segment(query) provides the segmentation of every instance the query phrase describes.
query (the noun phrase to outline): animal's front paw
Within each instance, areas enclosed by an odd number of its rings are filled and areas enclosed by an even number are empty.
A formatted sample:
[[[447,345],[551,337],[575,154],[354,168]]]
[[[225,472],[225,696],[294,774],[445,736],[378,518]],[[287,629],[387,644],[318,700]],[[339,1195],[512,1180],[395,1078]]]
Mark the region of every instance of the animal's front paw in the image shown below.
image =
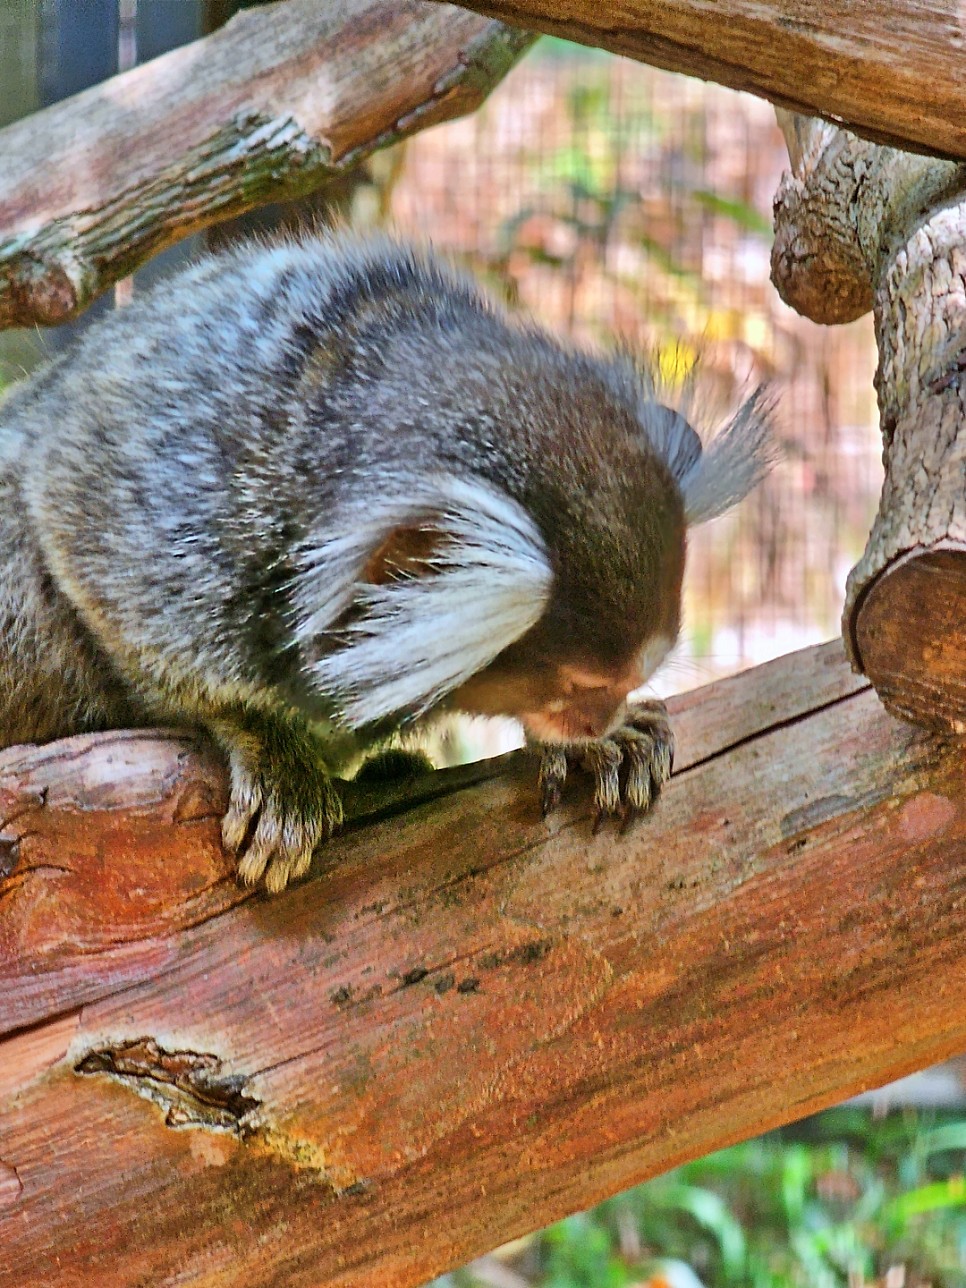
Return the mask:
[[[595,775],[595,833],[609,814],[619,816],[626,827],[635,816],[650,809],[671,773],[674,741],[665,706],[659,701],[634,703],[629,707],[625,723],[606,738],[558,744],[543,744],[539,777],[542,805],[545,816],[559,804],[569,768],[578,765]]]
[[[321,758],[321,745],[301,718],[248,712],[211,722],[211,730],[229,758],[230,801],[222,826],[223,846],[238,857],[238,875],[247,885],[263,882],[269,893],[277,893],[308,870],[315,847],[338,829],[343,817],[340,799]]]

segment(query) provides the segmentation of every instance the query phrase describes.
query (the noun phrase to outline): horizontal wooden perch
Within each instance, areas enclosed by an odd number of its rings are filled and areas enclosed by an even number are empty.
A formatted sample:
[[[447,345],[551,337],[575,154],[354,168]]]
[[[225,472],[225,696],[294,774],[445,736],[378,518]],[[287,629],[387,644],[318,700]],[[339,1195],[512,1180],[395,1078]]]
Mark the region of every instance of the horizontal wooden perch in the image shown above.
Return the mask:
[[[966,82],[962,76],[963,44],[962,10],[957,0],[926,4],[919,0],[864,0],[842,5],[816,4],[811,0],[463,0],[467,7],[515,25],[596,46],[664,68],[755,93],[789,109],[842,121],[864,136],[911,150],[966,159]]]
[[[0,327],[58,323],[76,315],[100,293],[164,247],[208,225],[265,203],[303,195],[384,145],[476,107],[535,38],[456,8],[409,0],[341,0],[335,5],[313,0],[286,0],[240,13],[217,33],[138,67],[0,131]]]
[[[876,379],[884,444],[885,479],[877,517],[864,555],[849,577],[842,629],[854,663],[869,676],[883,700],[895,713],[945,731],[966,734],[966,297],[966,166],[912,156],[872,144],[822,121],[780,113],[792,163],[776,197],[772,277],[784,300],[818,322],[845,322],[873,308],[880,359]]]
[[[311,881],[271,902],[238,889],[217,841],[223,775],[205,750],[171,735],[119,733],[0,753],[0,1015],[0,1286],[163,1284],[412,1287],[502,1241],[688,1159],[966,1049],[966,794],[961,751],[888,716],[834,643],[714,685],[675,704],[680,750],[675,776],[657,810],[622,839],[609,830],[590,836],[588,796],[545,823],[538,818],[533,766],[523,755],[436,775],[379,796],[348,790],[350,824]]]

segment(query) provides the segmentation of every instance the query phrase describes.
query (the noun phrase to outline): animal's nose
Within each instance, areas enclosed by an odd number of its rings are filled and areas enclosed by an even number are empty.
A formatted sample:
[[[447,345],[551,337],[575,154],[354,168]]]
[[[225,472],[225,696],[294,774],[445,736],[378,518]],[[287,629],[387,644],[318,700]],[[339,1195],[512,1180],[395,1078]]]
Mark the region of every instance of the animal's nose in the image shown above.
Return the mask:
[[[588,692],[571,707],[571,720],[580,730],[580,736],[595,739],[604,737],[621,723],[625,705],[624,697],[611,691],[596,692]]]

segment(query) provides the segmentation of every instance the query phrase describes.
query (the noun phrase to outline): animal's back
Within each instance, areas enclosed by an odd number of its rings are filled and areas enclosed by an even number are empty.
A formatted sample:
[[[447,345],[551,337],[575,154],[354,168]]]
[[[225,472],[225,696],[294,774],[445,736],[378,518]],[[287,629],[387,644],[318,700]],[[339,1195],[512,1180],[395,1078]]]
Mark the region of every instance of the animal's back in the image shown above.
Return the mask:
[[[26,454],[24,437],[18,430],[15,406],[19,391],[0,405],[0,643],[0,747],[24,742],[45,741],[84,730],[143,723],[143,711],[127,695],[106,656],[102,653],[51,580],[26,513],[22,482]]]
[[[0,745],[131,723],[182,719],[197,703],[200,677],[223,701],[257,701],[267,682],[264,665],[266,572],[293,539],[289,514],[327,510],[329,481],[340,472],[334,437],[300,425],[295,392],[310,362],[324,392],[361,314],[407,279],[408,252],[387,242],[334,237],[273,246],[249,246],[199,263],[92,326],[68,352],[36,373],[0,403]],[[427,290],[439,282],[427,268],[415,278]]]
[[[203,420],[206,409],[229,432],[231,419],[218,413],[217,369],[225,349],[214,342],[219,311],[217,261],[211,260],[95,324],[65,353],[39,369],[0,400],[0,746],[158,720],[161,714],[140,696],[112,647],[120,625],[111,619],[111,600],[124,607],[135,594],[138,569],[150,578],[171,550],[170,522],[183,496],[187,507],[208,479],[202,458],[214,448]],[[177,433],[200,446],[178,463]]]

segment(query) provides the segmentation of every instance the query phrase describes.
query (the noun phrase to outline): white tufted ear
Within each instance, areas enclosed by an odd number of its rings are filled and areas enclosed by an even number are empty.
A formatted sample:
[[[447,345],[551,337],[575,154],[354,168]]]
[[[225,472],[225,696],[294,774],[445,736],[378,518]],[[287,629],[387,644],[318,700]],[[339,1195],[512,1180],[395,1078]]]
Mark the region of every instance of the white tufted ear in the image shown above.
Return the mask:
[[[702,523],[720,515],[744,498],[767,474],[776,460],[777,451],[772,421],[774,400],[764,387],[760,387],[742,405],[727,426],[708,443],[679,480],[685,505],[685,516],[688,524]]]
[[[325,633],[350,608],[354,610],[337,632],[338,646],[312,666],[313,681],[319,692],[334,700],[341,718],[352,728],[399,713],[419,715],[488,664],[539,620],[549,597],[552,573],[542,538],[521,506],[486,482],[443,475],[414,484],[400,479],[395,499],[383,499],[352,515],[339,515],[339,530],[315,545],[300,576],[296,602],[312,609],[296,625],[296,636],[305,640]],[[392,534],[401,529],[426,534],[428,553],[416,573],[407,567],[375,583],[367,577],[367,566]]]
[[[647,402],[640,408],[639,415],[647,438],[668,467],[672,475],[680,484],[700,458],[702,451],[701,439],[682,412],[660,402]]]
[[[678,483],[684,500],[686,522],[691,526],[718,516],[744,498],[767,474],[780,456],[774,432],[773,417],[776,395],[766,386],[759,386],[741,406],[724,429],[712,435],[713,412],[708,402],[710,390],[702,383],[700,365],[692,363],[683,379],[672,382],[663,376],[656,353],[635,353],[628,349],[617,352],[608,372],[619,396],[633,401],[643,433]]]

